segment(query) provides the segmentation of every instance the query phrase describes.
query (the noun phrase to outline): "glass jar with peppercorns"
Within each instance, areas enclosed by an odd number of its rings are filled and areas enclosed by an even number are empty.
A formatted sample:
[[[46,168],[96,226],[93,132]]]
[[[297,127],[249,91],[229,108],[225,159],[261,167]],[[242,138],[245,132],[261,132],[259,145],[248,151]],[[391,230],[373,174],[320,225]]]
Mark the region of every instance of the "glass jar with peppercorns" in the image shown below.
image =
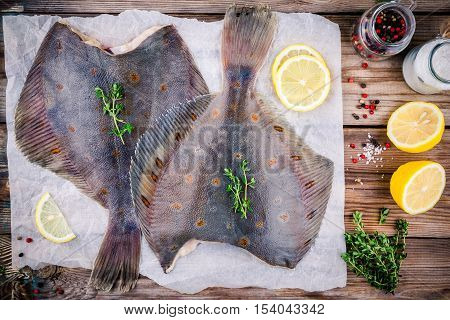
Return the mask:
[[[411,1],[411,5],[408,7],[401,4],[397,0],[385,3],[380,3],[365,12],[356,22],[353,27],[353,31],[351,37],[352,44],[359,55],[368,60],[375,61],[383,60],[397,54],[406,48],[410,42],[415,30],[416,23],[412,11],[415,6],[415,1]]]

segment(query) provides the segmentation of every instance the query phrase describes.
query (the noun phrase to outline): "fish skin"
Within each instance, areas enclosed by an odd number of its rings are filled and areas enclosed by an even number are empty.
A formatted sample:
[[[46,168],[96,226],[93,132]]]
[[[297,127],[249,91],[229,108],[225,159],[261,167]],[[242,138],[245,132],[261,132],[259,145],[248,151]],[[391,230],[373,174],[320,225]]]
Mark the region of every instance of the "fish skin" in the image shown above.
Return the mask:
[[[41,46],[26,81],[16,110],[15,129],[17,145],[30,161],[50,170],[72,182],[87,195],[109,210],[108,228],[94,266],[90,282],[95,287],[109,292],[115,284],[121,292],[133,289],[139,275],[140,245],[141,233],[131,195],[129,180],[130,161],[139,136],[148,129],[150,123],[171,106],[199,95],[208,94],[208,89],[187,48],[174,26],[164,26],[150,35],[136,48],[128,53],[113,55],[94,46],[86,44],[68,25],[56,23],[49,31]],[[103,114],[100,101],[95,95],[94,88],[98,86],[108,92],[113,81],[123,84],[125,97],[121,102],[125,107],[121,116],[135,127],[131,134],[124,134],[124,144],[116,137],[109,133],[112,128],[111,117]]]
[[[220,242],[238,246],[271,265],[294,268],[308,251],[318,233],[329,200],[333,178],[333,165],[332,161],[314,152],[295,132],[280,113],[255,91],[256,75],[265,60],[275,32],[276,21],[274,15],[266,8],[243,8],[231,7],[226,13],[222,38],[222,56],[224,68],[224,90],[216,95],[198,99],[173,110],[157,120],[157,126],[160,130],[149,129],[138,142],[131,169],[132,191],[143,233],[147,241],[157,256],[164,271],[171,271],[180,251],[194,239],[200,242]],[[225,168],[231,168],[236,175],[243,159],[249,160],[250,176],[256,179],[255,188],[248,191],[252,210],[244,220],[232,209],[233,202],[225,189],[228,182],[223,173]],[[155,158],[160,159],[163,165],[160,169],[155,164]],[[181,133],[181,139],[177,139],[176,132]]]

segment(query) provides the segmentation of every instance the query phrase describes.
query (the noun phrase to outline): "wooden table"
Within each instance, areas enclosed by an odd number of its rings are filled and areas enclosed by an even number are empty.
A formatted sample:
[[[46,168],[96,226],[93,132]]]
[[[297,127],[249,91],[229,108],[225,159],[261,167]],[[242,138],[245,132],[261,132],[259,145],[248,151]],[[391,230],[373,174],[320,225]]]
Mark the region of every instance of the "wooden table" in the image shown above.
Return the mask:
[[[249,299],[284,298],[299,299],[303,298],[374,299],[450,299],[450,178],[442,198],[435,208],[426,214],[415,217],[408,216],[395,205],[389,194],[389,182],[391,174],[400,165],[410,160],[429,159],[440,162],[450,174],[450,132],[447,127],[442,142],[431,151],[415,155],[405,153],[393,148],[383,154],[385,161],[383,168],[361,163],[353,164],[350,157],[356,152],[345,146],[346,200],[345,214],[346,230],[352,230],[351,213],[355,210],[363,210],[366,226],[371,231],[377,230],[393,233],[393,222],[399,218],[407,218],[410,223],[410,232],[407,241],[408,256],[401,270],[402,277],[396,295],[387,295],[371,287],[362,279],[349,272],[347,287],[323,292],[311,293],[293,289],[269,290],[254,288],[232,289],[211,288],[194,295],[183,295],[158,285],[148,278],[142,277],[133,291],[125,294],[98,292],[86,286],[90,272],[82,269],[54,268],[46,271],[52,274],[51,281],[41,298],[126,299],[140,298],[149,299]],[[346,144],[363,142],[369,132],[381,142],[387,141],[385,124],[394,109],[407,101],[424,100],[438,104],[445,114],[446,123],[450,124],[450,96],[446,94],[423,96],[412,91],[403,80],[401,67],[404,54],[380,63],[369,63],[369,69],[361,69],[361,60],[355,53],[349,42],[351,24],[362,12],[374,4],[374,0],[316,0],[277,0],[268,2],[274,10],[286,12],[317,12],[340,25],[342,36],[342,73],[344,104],[344,130]],[[28,1],[2,1],[0,5],[3,14],[54,14],[64,16],[94,16],[102,13],[117,14],[126,9],[156,10],[179,17],[194,17],[201,20],[212,21],[222,19],[225,10],[232,1],[178,0],[153,1],[149,0],[119,1],[32,0]],[[0,84],[0,233],[1,263],[7,264],[11,262],[10,237],[10,213],[7,158],[6,153],[5,100],[6,79],[4,70],[3,37],[1,37]],[[417,28],[411,46],[419,44],[434,37],[443,21],[450,18],[450,2],[446,0],[420,0],[416,10]],[[355,77],[355,82],[367,83],[366,93],[381,100],[380,109],[367,119],[356,120],[351,116],[363,90],[356,84],[346,83],[349,76]],[[378,210],[382,207],[392,208],[387,225],[378,226]],[[55,296],[50,287],[62,286],[65,291],[64,295]],[[3,298],[9,298],[11,294],[10,287],[1,289]],[[238,5],[255,1],[237,1]],[[360,178],[363,184],[355,181]]]

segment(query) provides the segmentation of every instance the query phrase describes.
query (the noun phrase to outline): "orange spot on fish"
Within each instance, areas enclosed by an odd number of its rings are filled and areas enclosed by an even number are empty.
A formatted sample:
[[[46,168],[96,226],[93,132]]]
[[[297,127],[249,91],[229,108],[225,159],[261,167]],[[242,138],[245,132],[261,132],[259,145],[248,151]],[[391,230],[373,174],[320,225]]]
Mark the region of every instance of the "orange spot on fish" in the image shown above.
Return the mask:
[[[51,153],[54,154],[58,154],[62,151],[61,150],[60,148],[55,148],[51,150]]]
[[[93,68],[90,69],[90,72],[92,76],[96,76],[97,72],[97,69],[93,67]]]
[[[176,202],[172,204],[169,206],[173,209],[178,210],[182,209],[182,204],[178,202]]]
[[[238,242],[239,246],[243,247],[247,247],[249,245],[250,241],[247,237],[243,237],[241,238],[240,238]]]
[[[232,87],[235,88],[240,88],[241,87],[241,83],[239,81],[235,81],[234,83],[233,81]]]
[[[212,185],[218,187],[216,186],[220,186],[221,182],[220,178],[213,178],[211,181]]]
[[[151,172],[151,179],[155,182],[159,181],[158,180],[158,176],[153,172]]]
[[[76,131],[74,127],[70,125],[69,124],[68,130],[73,133],[74,132]]]
[[[177,132],[175,134],[175,139],[177,142],[181,141],[182,137],[181,133]]]
[[[129,74],[129,79],[132,84],[138,84],[140,81],[140,75],[135,71],[131,71]]]
[[[234,154],[234,157],[237,159],[241,159],[242,158],[242,154],[237,152],[237,153]]]
[[[112,156],[117,159],[118,158],[119,158],[121,154],[119,150],[118,149],[114,149],[112,152]]]
[[[301,160],[301,156],[297,155],[292,155],[291,158],[292,160],[297,161]]]
[[[257,221],[255,224],[256,228],[263,228],[264,226],[264,222],[261,220]]]
[[[168,90],[168,86],[167,83],[162,83],[160,86],[160,91],[162,92],[166,92]]]
[[[289,219],[289,215],[286,213],[284,213],[279,216],[279,217],[282,222],[286,223]]]
[[[197,119],[197,115],[193,113],[192,112],[190,116],[193,121],[196,121]]]
[[[253,113],[251,116],[251,120],[256,123],[257,122],[258,122],[260,118],[258,114]]]
[[[213,109],[211,113],[211,117],[214,119],[218,118],[219,114],[220,116],[220,111],[217,109]]]
[[[206,223],[204,219],[203,218],[199,218],[196,222],[196,224],[195,222],[196,226],[200,228],[205,226]]]
[[[271,167],[277,164],[277,160],[273,158],[274,159],[269,159],[268,161],[268,165]]]
[[[58,91],[62,91],[64,87],[62,84],[58,83],[57,85],[56,83],[56,87]]]
[[[103,196],[106,196],[108,194],[108,190],[106,188],[102,188],[99,190],[99,194]]]
[[[188,184],[192,184],[193,182],[193,176],[189,174],[190,175],[186,175],[184,178],[185,182]]]

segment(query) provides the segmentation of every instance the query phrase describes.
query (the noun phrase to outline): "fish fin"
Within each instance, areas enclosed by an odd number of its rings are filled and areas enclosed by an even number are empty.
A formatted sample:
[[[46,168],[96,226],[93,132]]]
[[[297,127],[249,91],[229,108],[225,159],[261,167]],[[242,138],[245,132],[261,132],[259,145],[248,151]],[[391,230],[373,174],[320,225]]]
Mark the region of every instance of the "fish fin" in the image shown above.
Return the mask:
[[[177,147],[179,143],[189,132],[198,118],[208,107],[213,97],[212,95],[205,95],[171,108],[166,113],[159,117],[147,132],[143,134],[136,145],[135,154],[132,160],[130,171],[130,180],[132,193],[137,215],[140,222],[142,231],[150,246],[153,247],[151,238],[150,227],[155,221],[151,211],[151,204],[155,187],[160,176],[169,160],[170,156]]]
[[[238,79],[253,81],[257,73],[262,66],[268,53],[274,37],[276,26],[276,17],[274,13],[270,11],[268,7],[259,6],[253,8],[232,6],[227,11],[225,15],[222,39],[222,58],[227,84],[232,85]]]
[[[110,221],[99,251],[95,261],[90,280],[90,284],[97,289],[105,291],[109,291],[114,288],[115,283],[119,292],[127,292],[134,288],[139,277],[140,252],[141,248],[141,230],[136,226],[119,227]]]
[[[15,115],[15,128],[16,142],[18,147],[28,159],[28,160],[52,171],[58,175],[70,181],[77,187],[90,197],[94,199],[104,206],[104,202],[99,195],[95,193],[85,180],[84,176],[71,162],[57,138],[47,117],[47,112],[43,88],[43,50],[47,50],[44,44],[39,51],[32,67],[28,75],[19,100]],[[49,41],[49,37],[54,36],[51,29],[42,43]],[[52,29],[62,28],[59,24],[55,24]]]
[[[302,201],[306,211],[306,216],[305,231],[303,238],[302,250],[298,251],[298,261],[309,250],[320,229],[321,223],[325,214],[327,206],[331,193],[334,174],[334,163],[329,159],[317,153],[305,143],[303,138],[297,135],[293,127],[285,120],[285,116],[277,109],[269,106],[260,95],[257,95],[259,107],[265,121],[261,124],[265,127],[270,127],[269,130],[271,130],[287,143],[289,152],[289,161],[294,173],[300,181]]]

